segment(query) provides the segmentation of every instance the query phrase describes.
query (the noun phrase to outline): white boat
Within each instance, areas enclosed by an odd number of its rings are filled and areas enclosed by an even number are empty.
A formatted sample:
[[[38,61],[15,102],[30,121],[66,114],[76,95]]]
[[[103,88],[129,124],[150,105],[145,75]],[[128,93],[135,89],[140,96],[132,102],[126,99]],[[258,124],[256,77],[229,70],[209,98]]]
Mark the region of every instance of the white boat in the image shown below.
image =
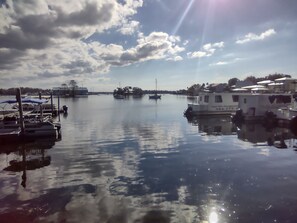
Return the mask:
[[[59,135],[60,133],[60,127],[61,129],[60,123],[54,123],[47,115],[46,117],[37,115],[32,115],[25,116],[20,112],[19,116],[5,116],[0,122],[0,130],[1,128],[4,132],[4,129],[10,129],[11,131],[16,130],[23,127],[23,129],[20,133],[19,135],[21,136],[30,137],[41,137],[45,136],[50,137],[55,137]],[[32,103],[41,104],[47,101],[37,99],[22,99],[23,103],[24,102]],[[16,102],[15,98],[11,100],[6,100],[0,103],[16,103]],[[19,120],[23,120],[23,126],[21,121]]]
[[[11,134],[14,131],[20,133],[17,135],[22,135],[26,137],[57,137],[60,133],[60,127],[61,129],[60,123],[56,123],[47,118],[39,119],[41,118],[32,118],[24,119],[24,132],[22,133],[19,131],[20,127],[19,121],[18,117],[5,117],[0,123],[0,132],[9,132],[10,130]]]
[[[239,97],[238,110],[234,116],[233,119],[235,122],[239,120],[247,122],[250,121],[257,121],[262,120],[266,117],[268,122],[275,121],[281,117],[277,115],[279,113],[279,109],[288,109],[292,106],[293,100],[292,94],[288,93],[279,94],[277,93],[270,93],[268,94],[252,94],[241,96]]]
[[[228,92],[223,92],[219,93],[213,92],[201,92],[197,98],[196,102],[189,103],[187,109],[184,114],[185,116],[198,115],[230,115],[236,111],[238,107],[238,104],[239,96],[245,94],[243,95],[250,94],[250,93]]]
[[[27,120],[29,121],[25,121],[24,136],[29,137],[57,137],[60,132],[60,127],[61,129],[60,123],[55,123],[50,120]]]

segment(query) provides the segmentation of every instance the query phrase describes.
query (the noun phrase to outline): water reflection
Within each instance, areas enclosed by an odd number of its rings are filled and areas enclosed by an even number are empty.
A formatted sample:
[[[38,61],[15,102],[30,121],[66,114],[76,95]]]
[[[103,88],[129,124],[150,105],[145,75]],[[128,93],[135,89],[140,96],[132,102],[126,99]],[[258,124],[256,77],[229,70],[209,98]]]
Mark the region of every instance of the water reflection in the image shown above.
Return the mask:
[[[22,172],[22,179],[21,184],[25,189],[26,185],[27,177],[27,170],[34,170],[45,167],[50,165],[51,161],[51,156],[46,155],[46,151],[54,146],[56,138],[46,138],[44,139],[33,139],[29,142],[15,143],[11,143],[3,145],[1,147],[0,153],[4,153],[8,156],[6,158],[8,165],[2,171],[15,172]]]
[[[165,96],[156,104],[146,98],[116,101],[112,96],[91,96],[77,100],[64,99],[62,103],[69,106],[68,117],[61,117],[63,136],[63,141],[48,143],[48,149],[44,148],[44,156],[39,152],[33,152],[42,146],[42,141],[26,147],[26,161],[38,158],[39,168],[26,172],[27,182],[26,188],[20,186],[20,172],[13,172],[2,170],[9,166],[12,160],[23,161],[20,147],[7,147],[5,153],[0,154],[1,175],[0,188],[0,221],[22,219],[26,222],[92,222],[119,223],[168,222],[174,223],[187,222],[273,222],[276,218],[277,222],[293,222],[296,218],[296,202],[297,156],[295,151],[270,149],[267,144],[260,148],[268,148],[271,152],[270,156],[264,156],[255,151],[252,144],[238,139],[236,130],[229,119],[216,117],[195,119],[188,122],[182,115],[187,99]],[[47,157],[51,157],[47,162],[40,162]],[[256,132],[258,127],[254,127]]]
[[[205,133],[208,135],[231,135],[236,134],[236,126],[231,122],[231,118],[228,116],[205,116],[201,117],[193,116],[194,117],[187,118],[188,122],[192,124],[193,125],[198,126],[198,131],[201,133]]]
[[[294,147],[295,145],[295,140],[296,136],[295,136],[291,133],[290,129],[286,128],[274,127],[276,128],[267,128],[260,124],[254,123],[250,123],[252,124],[243,124],[239,127],[237,131],[238,139],[250,142],[257,146],[274,146],[277,148],[283,148]]]

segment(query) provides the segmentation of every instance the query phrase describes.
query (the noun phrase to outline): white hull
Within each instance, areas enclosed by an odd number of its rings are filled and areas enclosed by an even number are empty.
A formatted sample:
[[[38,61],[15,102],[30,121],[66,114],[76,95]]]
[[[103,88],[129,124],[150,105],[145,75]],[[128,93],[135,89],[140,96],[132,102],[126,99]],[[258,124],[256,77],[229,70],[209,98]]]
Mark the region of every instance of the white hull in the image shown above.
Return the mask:
[[[188,107],[192,107],[194,116],[195,115],[229,115],[233,113],[237,110],[238,106],[237,105],[229,106],[223,106],[225,105],[219,106],[205,106],[194,104],[188,104]]]

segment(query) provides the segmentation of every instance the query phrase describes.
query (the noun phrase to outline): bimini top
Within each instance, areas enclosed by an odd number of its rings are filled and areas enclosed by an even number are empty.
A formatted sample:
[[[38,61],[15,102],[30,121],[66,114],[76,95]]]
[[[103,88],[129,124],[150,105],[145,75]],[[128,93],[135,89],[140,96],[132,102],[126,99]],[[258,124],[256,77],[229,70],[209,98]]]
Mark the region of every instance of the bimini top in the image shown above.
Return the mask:
[[[48,102],[48,100],[44,99],[39,99],[27,98],[23,98],[21,99],[22,103],[29,103],[42,104]],[[0,104],[4,103],[13,104],[13,103],[17,103],[17,100],[15,99],[10,99],[6,100],[0,101]]]

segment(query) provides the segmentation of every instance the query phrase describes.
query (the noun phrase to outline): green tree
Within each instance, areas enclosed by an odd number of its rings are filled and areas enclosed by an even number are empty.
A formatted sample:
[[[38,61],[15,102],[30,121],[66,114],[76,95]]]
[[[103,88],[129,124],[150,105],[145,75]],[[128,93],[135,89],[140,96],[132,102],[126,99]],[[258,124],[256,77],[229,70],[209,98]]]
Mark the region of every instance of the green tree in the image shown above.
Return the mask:
[[[234,77],[234,78],[229,79],[228,82],[228,86],[230,87],[234,85],[236,85],[237,81],[239,81],[239,79]]]
[[[245,78],[244,81],[250,81],[254,84],[256,84],[258,81],[256,77],[254,76],[249,76]]]

